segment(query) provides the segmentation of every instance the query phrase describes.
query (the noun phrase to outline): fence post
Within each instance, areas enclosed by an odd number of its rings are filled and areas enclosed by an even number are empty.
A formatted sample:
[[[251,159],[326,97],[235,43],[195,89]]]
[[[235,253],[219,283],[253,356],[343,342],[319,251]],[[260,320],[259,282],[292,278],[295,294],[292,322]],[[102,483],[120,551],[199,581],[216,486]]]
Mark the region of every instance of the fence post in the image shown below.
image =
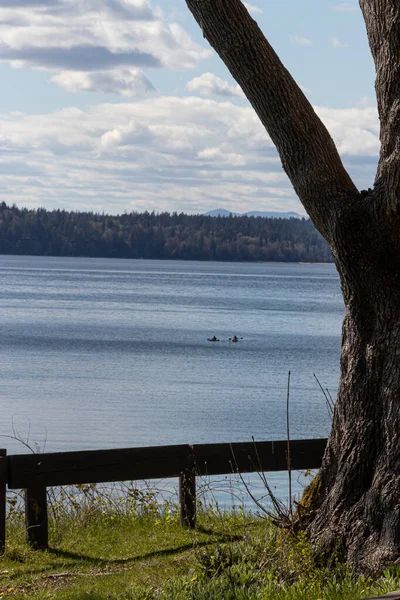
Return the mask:
[[[6,495],[7,473],[7,449],[0,449],[0,554],[3,554],[5,550],[6,534]]]
[[[48,550],[48,524],[46,487],[38,487],[36,488],[29,488],[25,490],[25,515],[26,537],[28,543],[36,550]]]
[[[181,525],[192,529],[196,527],[196,477],[194,459],[193,455],[189,455],[188,467],[181,474],[179,478],[179,490],[180,512],[180,519]]]

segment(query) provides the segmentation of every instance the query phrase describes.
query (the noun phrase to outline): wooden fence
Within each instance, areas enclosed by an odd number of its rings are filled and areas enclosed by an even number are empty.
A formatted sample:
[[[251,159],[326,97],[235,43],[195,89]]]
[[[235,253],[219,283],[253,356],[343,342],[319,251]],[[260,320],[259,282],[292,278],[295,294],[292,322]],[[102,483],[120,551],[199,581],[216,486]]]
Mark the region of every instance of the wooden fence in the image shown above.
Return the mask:
[[[4,551],[5,546],[6,502],[6,489],[25,489],[25,519],[27,540],[34,549],[48,549],[47,487],[91,483],[128,481],[179,477],[179,495],[181,524],[192,528],[196,526],[196,476],[219,475],[230,473],[239,473],[285,471],[288,467],[288,441],[264,441],[235,443],[162,446],[107,450],[13,455],[7,455],[6,450],[0,450],[0,549]],[[290,468],[294,470],[316,469],[320,467],[327,439],[310,440],[294,440],[290,442]]]

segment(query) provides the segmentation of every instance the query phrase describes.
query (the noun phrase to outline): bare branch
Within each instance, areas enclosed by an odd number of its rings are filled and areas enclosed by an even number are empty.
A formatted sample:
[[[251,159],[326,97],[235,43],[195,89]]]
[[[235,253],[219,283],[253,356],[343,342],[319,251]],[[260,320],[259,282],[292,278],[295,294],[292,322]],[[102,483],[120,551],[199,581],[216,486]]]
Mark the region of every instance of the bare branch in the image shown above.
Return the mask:
[[[269,134],[280,155],[284,169],[289,177],[299,197],[315,224],[329,241],[329,225],[341,210],[340,201],[345,206],[350,197],[358,196],[356,188],[343,166],[333,141],[325,127],[302,92],[240,0],[185,0],[201,28],[204,36],[217,52],[243,90]]]

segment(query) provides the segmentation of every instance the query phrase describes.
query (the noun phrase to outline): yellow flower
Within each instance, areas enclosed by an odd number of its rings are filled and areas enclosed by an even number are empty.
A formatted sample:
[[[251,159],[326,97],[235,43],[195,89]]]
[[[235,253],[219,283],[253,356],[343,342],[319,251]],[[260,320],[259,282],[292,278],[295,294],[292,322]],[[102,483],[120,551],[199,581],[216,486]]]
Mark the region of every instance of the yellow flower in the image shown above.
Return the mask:
[[[16,589],[14,587],[10,587],[8,590],[8,592],[12,592]]]
[[[197,576],[196,576],[190,579],[192,580],[189,581],[193,582],[197,580]]]

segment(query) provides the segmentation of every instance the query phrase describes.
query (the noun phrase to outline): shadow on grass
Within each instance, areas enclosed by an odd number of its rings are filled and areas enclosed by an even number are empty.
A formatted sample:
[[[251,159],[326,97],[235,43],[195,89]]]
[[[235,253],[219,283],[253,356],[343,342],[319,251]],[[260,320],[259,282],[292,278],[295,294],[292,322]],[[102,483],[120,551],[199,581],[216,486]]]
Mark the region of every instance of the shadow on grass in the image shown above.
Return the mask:
[[[196,529],[197,532],[205,534],[211,536],[217,536],[223,539],[220,540],[222,541],[239,541],[243,540],[243,536],[241,535],[225,534],[221,532],[215,531],[202,526],[198,526]]]
[[[199,532],[212,536],[217,536],[212,539],[200,542],[194,541],[172,548],[158,550],[132,557],[116,559],[108,559],[100,558],[55,548],[49,548],[48,552],[53,555],[62,558],[76,560],[78,565],[80,562],[88,562],[92,565],[100,566],[111,565],[123,565],[133,563],[158,557],[171,556],[181,553],[194,548],[200,548],[217,543],[226,542],[239,541],[243,539],[243,536],[235,535],[224,535],[220,533],[202,528],[198,528]]]

